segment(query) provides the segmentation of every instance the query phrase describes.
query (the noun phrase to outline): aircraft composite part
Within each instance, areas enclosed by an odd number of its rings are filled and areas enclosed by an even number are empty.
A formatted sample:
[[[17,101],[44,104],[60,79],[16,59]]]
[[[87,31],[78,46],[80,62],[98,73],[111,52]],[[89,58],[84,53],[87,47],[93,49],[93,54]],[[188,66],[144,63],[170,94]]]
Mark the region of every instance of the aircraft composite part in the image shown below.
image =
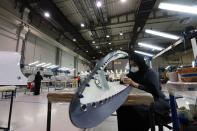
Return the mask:
[[[129,55],[125,52],[121,51],[115,51],[110,53],[103,58],[98,62],[93,70],[90,74],[83,82],[76,92],[75,95],[72,100],[69,108],[69,112],[70,118],[72,122],[76,127],[83,128],[91,128],[96,126],[106,119],[109,116],[115,111],[124,103],[128,96],[131,90],[131,88],[117,83],[108,82],[105,77],[104,72],[104,70],[108,63],[109,63],[114,60],[128,56]]]
[[[0,51],[0,85],[27,85],[27,79],[22,73],[20,67],[20,62],[21,56],[20,54],[16,52]]]

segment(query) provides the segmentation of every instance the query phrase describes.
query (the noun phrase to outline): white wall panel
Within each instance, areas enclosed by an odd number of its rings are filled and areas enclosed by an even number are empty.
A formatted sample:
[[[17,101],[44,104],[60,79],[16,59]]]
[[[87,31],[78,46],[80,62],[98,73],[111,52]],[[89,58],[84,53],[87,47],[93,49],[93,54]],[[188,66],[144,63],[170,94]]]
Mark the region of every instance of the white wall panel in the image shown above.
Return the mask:
[[[154,58],[152,62],[153,64],[153,69],[157,70],[160,66],[164,66],[163,67],[170,65],[191,65],[191,64],[194,59],[193,53],[191,49],[188,50],[184,52],[175,52],[174,54],[168,55],[170,56],[163,58],[165,57],[161,56],[155,59]]]
[[[13,39],[12,39],[8,36],[3,33],[2,32],[0,29],[0,51],[15,51],[17,41]]]
[[[62,51],[61,65],[63,67],[74,68],[74,56],[71,55],[66,52]]]
[[[192,51],[188,51],[187,53],[184,53],[181,55],[182,63],[186,65],[191,65],[192,61],[194,60],[194,56]]]
[[[55,63],[56,47],[52,46],[41,39],[39,38],[37,38],[36,45],[36,51],[35,55],[36,53],[35,57],[40,58],[40,61],[46,62],[50,62]]]
[[[0,19],[0,51],[15,51],[17,41],[16,36],[16,29],[17,27],[7,22],[2,19]]]
[[[152,66],[153,70],[158,71],[158,69],[161,65],[162,66],[164,67],[168,65],[167,60],[166,58],[162,57],[157,57],[157,58],[152,60]]]
[[[52,45],[46,41],[32,34],[29,34],[28,37],[25,50],[25,64],[28,64],[34,61],[40,60],[38,61],[43,62],[49,63],[48,62],[55,64],[56,54],[56,47]],[[17,26],[6,21],[0,18],[0,51],[14,51],[16,50],[17,36],[16,37]],[[61,64],[61,66],[65,66],[67,67],[74,68],[74,56],[69,54],[69,53],[62,51]],[[84,63],[79,60],[79,70],[83,70],[84,71],[89,70],[89,67]],[[19,46],[19,51],[17,52],[21,52],[22,43],[22,39],[20,39]]]
[[[38,61],[43,62],[55,64],[56,47],[52,46],[39,38],[32,35],[30,35],[29,34],[28,39],[26,46],[26,52],[25,54],[26,58],[25,63],[27,64],[32,62],[35,61],[40,60]]]
[[[78,72],[90,70],[89,66],[85,63],[80,60],[78,60]]]
[[[35,61],[40,60],[36,58],[35,57],[36,43],[36,37],[30,34],[28,37],[26,45],[25,58],[25,63],[27,64],[32,62]]]

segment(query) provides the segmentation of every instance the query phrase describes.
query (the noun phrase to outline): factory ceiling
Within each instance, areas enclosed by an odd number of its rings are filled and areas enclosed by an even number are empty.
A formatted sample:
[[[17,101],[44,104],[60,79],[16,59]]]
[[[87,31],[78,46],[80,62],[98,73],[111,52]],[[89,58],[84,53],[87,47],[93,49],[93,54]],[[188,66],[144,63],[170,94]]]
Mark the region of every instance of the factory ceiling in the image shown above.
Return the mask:
[[[155,30],[170,33],[181,37],[183,30],[188,26],[192,26],[196,27],[197,18],[196,15],[193,15],[163,10],[159,9],[158,7],[161,2],[166,2],[186,4],[188,5],[192,4],[197,3],[195,0],[128,0],[27,0],[28,5],[35,11],[41,15],[45,12],[50,12],[50,22],[57,28],[62,32],[65,37],[73,41],[76,45],[78,50],[85,52],[87,55],[93,59],[98,58],[113,50],[118,50],[118,49],[126,51],[133,50],[138,50],[149,53],[153,54],[157,54],[159,50],[154,50],[137,45],[139,42],[154,45],[165,48],[172,44],[175,40],[163,38],[145,33],[145,29]]]

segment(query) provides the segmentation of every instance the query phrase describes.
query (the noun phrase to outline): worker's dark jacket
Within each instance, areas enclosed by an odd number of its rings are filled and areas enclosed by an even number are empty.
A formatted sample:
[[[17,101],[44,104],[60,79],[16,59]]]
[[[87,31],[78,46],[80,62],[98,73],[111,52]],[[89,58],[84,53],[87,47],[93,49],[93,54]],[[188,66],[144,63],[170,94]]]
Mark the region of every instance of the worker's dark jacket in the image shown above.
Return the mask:
[[[145,70],[140,72],[140,71],[136,73],[132,73],[130,72],[127,76],[136,82],[140,84],[139,89],[140,89],[152,94],[154,98],[155,102],[154,106],[156,113],[164,114],[169,113],[169,106],[168,102],[165,101],[165,95],[162,93],[159,78],[156,72],[155,72],[151,69],[149,68]]]

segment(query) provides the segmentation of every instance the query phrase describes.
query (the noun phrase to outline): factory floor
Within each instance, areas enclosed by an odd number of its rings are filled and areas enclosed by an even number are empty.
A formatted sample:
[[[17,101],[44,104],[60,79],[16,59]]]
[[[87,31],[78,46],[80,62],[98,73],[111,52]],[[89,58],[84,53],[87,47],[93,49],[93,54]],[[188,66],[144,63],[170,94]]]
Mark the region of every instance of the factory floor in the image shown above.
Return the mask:
[[[29,91],[26,95],[22,92],[17,94],[16,98],[14,100],[13,110],[12,117],[11,126],[11,130],[18,131],[46,131],[47,115],[47,101],[46,94],[47,96],[47,91],[43,91],[39,96],[34,96]],[[53,104],[52,111],[52,122],[51,131],[83,131],[73,126],[69,119],[68,109],[70,104],[66,103],[59,103],[57,104]],[[117,119],[115,116],[111,116],[98,126],[93,129],[86,130],[89,131],[118,131],[117,128]],[[6,126],[7,124],[9,105],[9,99],[0,99],[0,126]],[[165,129],[165,131],[168,131],[168,129]]]

